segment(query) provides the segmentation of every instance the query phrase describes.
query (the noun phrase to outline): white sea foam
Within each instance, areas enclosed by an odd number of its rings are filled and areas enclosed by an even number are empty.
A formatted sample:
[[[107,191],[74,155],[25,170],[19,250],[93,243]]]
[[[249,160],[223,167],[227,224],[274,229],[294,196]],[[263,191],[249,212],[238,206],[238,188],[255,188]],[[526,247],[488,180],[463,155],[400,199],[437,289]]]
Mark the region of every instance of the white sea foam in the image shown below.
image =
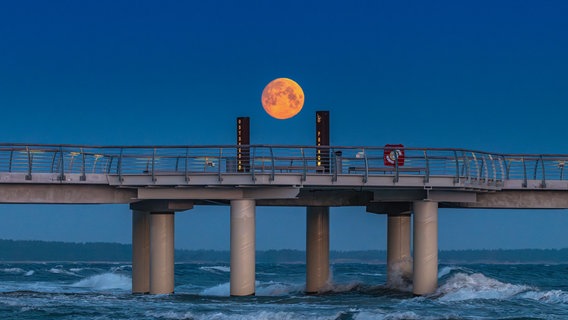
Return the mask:
[[[20,268],[2,268],[4,269],[0,269],[0,272],[8,273],[10,274],[14,274],[25,273],[25,270],[24,270]]]
[[[327,285],[323,291],[324,292],[329,291],[334,293],[338,293],[349,292],[354,290],[362,285],[362,282],[358,281],[351,281],[353,282],[343,283],[332,283]]]
[[[79,277],[79,275],[73,272],[63,269],[62,266],[56,266],[56,267],[49,269],[48,272],[55,274],[61,274],[73,276]]]
[[[278,312],[264,311],[249,314],[241,315],[230,315],[212,318],[209,319],[221,319],[250,320],[294,320],[302,318],[306,318],[306,316],[292,312],[288,312],[282,311]],[[319,320],[335,319],[340,315],[326,316],[320,316],[310,315],[309,318]]]
[[[31,271],[27,271],[24,275],[25,276],[31,276],[35,274],[35,271],[33,270],[29,270]]]
[[[384,274],[378,273],[360,273],[360,275],[367,276],[380,277],[384,276]]]
[[[147,312],[145,316],[150,317],[156,319],[167,319],[180,320],[199,319],[194,316],[191,312],[176,312],[172,311],[162,312],[155,312],[151,311],[153,312]]]
[[[520,293],[525,292],[531,289],[529,286],[504,283],[486,276],[480,273],[469,274],[461,273],[457,273],[448,279],[446,283],[439,287],[435,295],[438,296],[440,301],[460,301],[482,299],[497,299],[501,300],[510,298]]]
[[[305,285],[295,285],[276,282],[263,282],[255,281],[255,295],[260,296],[282,296],[300,292],[304,290]],[[230,283],[224,283],[219,285],[209,288],[203,290],[198,294],[205,296],[230,296]]]
[[[319,316],[315,314],[311,315],[299,314],[294,312],[278,311],[261,311],[245,314],[226,313],[218,312],[207,314],[200,316],[193,316],[187,313],[178,313],[176,318],[176,313],[169,313],[153,315],[156,319],[186,319],[209,320],[293,320],[306,318],[318,320],[331,320],[340,318],[341,314],[339,314],[328,316]]]
[[[209,296],[229,296],[230,294],[230,283],[224,283],[210,288],[204,289],[200,294],[200,295]]]
[[[117,266],[110,268],[111,273],[112,272],[129,271],[132,269],[132,265],[119,265],[121,266]]]
[[[453,271],[458,269],[458,268],[450,266],[446,266],[442,268],[441,268],[438,273],[438,277],[439,279],[449,274]]]
[[[223,272],[227,273],[230,272],[230,267],[226,266],[206,266],[198,268],[201,269],[199,270],[205,271],[217,273],[218,272]]]
[[[426,318],[410,311],[402,312],[386,313],[382,310],[378,310],[374,312],[367,311],[358,313],[354,317],[355,320],[409,320],[420,319],[422,320]]]
[[[103,273],[105,274],[94,275],[79,281],[73,284],[72,287],[85,288],[90,288],[96,290],[107,290],[112,289],[131,290],[131,278],[127,276],[113,273]]]
[[[271,281],[266,283],[257,283],[256,288],[256,295],[261,296],[281,296],[288,295],[292,293],[296,293],[303,292],[305,287],[304,285],[293,285]]]
[[[543,303],[560,304],[568,304],[568,293],[564,291],[560,290],[553,290],[549,291],[531,291],[523,293],[518,297],[526,299],[535,300]]]

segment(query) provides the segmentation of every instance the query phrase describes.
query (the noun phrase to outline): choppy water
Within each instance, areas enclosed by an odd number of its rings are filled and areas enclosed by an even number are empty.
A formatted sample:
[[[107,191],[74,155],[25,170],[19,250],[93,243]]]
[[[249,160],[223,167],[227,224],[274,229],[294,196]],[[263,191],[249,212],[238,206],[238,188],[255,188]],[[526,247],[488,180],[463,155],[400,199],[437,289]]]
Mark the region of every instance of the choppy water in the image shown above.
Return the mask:
[[[130,295],[131,281],[131,266],[121,264],[57,263],[12,264],[0,263],[0,319],[259,319],[494,319],[568,319],[568,265],[488,265],[440,266],[439,290],[429,297],[413,297],[411,293],[385,289],[386,273],[384,265],[349,264],[334,265],[332,292],[317,296],[303,295],[305,280],[304,265],[257,265],[257,295],[253,297],[229,298],[229,265],[176,264],[176,295]]]

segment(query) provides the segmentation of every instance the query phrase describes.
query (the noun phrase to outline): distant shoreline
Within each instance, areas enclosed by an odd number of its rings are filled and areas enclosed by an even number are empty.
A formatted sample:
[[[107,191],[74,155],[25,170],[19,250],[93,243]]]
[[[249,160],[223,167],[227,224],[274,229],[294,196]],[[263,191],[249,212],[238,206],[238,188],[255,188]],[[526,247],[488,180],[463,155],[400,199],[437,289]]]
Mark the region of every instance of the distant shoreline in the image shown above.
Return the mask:
[[[130,244],[108,243],[81,243],[55,242],[28,240],[0,240],[0,263],[87,263],[131,264],[132,248]],[[458,264],[539,264],[568,264],[568,248],[563,249],[510,249],[440,250],[439,255],[439,263],[447,265]],[[330,263],[335,264],[357,263],[372,264],[386,264],[386,250],[365,250],[341,251],[331,250],[330,255]],[[230,264],[230,252],[225,250],[179,250],[175,251],[175,263],[187,263],[206,264],[217,263]],[[262,250],[256,252],[256,263],[295,264],[305,264],[305,251],[301,250],[281,249],[279,250]]]

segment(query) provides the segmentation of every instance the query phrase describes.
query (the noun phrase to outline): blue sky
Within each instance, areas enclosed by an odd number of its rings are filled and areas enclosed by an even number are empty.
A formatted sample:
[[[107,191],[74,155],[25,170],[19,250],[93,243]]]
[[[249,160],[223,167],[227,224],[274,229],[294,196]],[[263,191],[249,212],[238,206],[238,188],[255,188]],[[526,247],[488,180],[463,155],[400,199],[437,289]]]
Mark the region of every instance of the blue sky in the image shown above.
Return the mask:
[[[335,145],[381,145],[398,142],[410,147],[456,147],[506,153],[567,153],[568,58],[568,2],[562,1],[366,1],[287,2],[257,1],[32,1],[7,1],[0,4],[0,107],[3,114],[0,142],[14,142],[113,145],[174,145],[233,144],[235,117],[251,116],[252,144],[314,144],[314,111],[331,110],[331,142]],[[568,224],[568,211],[489,211],[440,209],[440,249],[477,248],[568,247],[564,231]],[[130,215],[127,206],[44,206],[0,205],[0,238],[82,241],[109,241],[130,242]],[[385,217],[365,213],[363,208],[333,208],[331,217],[332,249],[385,249]],[[228,207],[200,207],[176,216],[176,245],[181,248],[229,248]],[[305,214],[298,208],[258,208],[257,248],[304,248]],[[302,86],[307,100],[300,115],[285,121],[269,118],[260,105],[260,94],[267,83],[278,77],[290,77]]]

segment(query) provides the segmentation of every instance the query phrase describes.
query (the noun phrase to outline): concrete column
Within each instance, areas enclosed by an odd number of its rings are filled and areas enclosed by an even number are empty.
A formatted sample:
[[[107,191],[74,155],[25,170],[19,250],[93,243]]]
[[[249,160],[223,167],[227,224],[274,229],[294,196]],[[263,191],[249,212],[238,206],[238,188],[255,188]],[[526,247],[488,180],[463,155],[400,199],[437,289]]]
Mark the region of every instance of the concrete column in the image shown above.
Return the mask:
[[[144,294],[150,292],[150,234],[149,213],[143,211],[133,210],[132,215],[132,293],[137,293]]]
[[[411,219],[410,212],[399,214],[388,214],[387,239],[387,285],[394,288],[401,289],[406,288],[411,281],[412,275],[411,238]]]
[[[174,292],[174,212],[152,212],[150,215],[150,294],[170,294]]]
[[[230,279],[230,292],[231,296],[249,296],[255,294],[255,209],[256,205],[255,200],[245,199],[231,201],[230,228],[230,262],[231,266]]]
[[[423,295],[430,294],[436,291],[437,287],[438,265],[438,203],[429,201],[417,201],[413,203],[414,211],[414,258],[413,293],[416,295]]]
[[[330,273],[329,270],[329,207],[307,207],[306,244],[306,293],[313,294],[323,291],[328,283]]]

